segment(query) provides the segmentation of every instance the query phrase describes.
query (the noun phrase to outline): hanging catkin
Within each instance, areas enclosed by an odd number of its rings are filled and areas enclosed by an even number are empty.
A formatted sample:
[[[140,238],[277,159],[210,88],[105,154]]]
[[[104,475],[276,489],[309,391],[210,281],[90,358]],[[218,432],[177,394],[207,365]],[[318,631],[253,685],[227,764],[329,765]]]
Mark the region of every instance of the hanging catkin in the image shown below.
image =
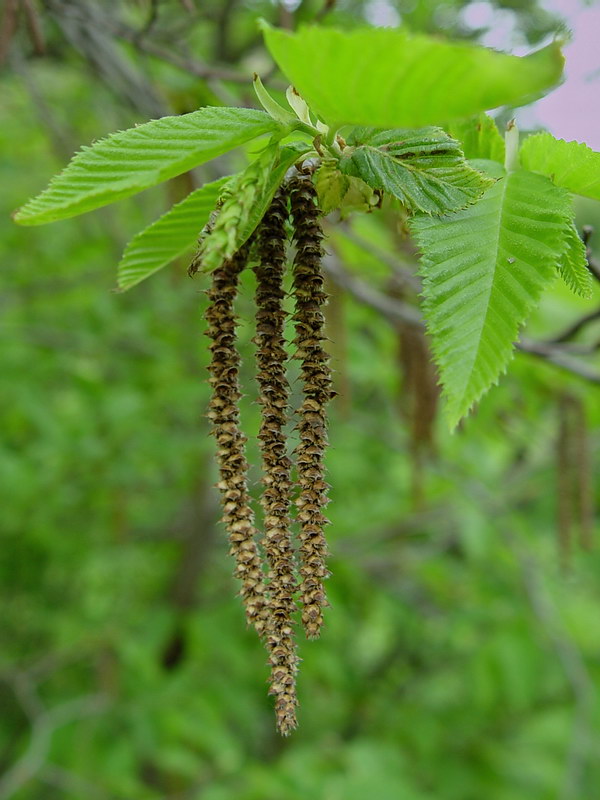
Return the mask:
[[[236,559],[235,574],[242,584],[241,592],[247,619],[263,636],[265,624],[265,602],[262,566],[255,537],[256,533],[247,485],[247,463],[245,455],[246,436],[240,431],[238,405],[241,395],[238,382],[240,359],[236,346],[236,321],[234,303],[237,292],[239,275],[246,263],[249,245],[245,245],[239,252],[212,272],[212,285],[208,293],[209,303],[205,314],[208,327],[206,334],[211,340],[210,349],[212,355],[209,369],[212,392],[208,414],[217,443],[217,458],[220,474],[219,488],[223,507],[223,521],[228,532],[231,555]]]
[[[320,224],[315,189],[309,175],[300,172],[289,183],[291,213],[293,221],[296,252],[293,268],[295,307],[294,312],[296,356],[300,360],[304,399],[298,411],[299,443],[295,451],[300,491],[296,503],[300,525],[300,593],[302,605],[302,622],[308,638],[318,638],[323,621],[323,608],[327,602],[323,582],[329,573],[326,567],[327,546],[323,530],[328,521],[321,510],[328,503],[327,493],[328,485],[324,479],[323,455],[327,445],[327,424],[325,407],[332,395],[329,357],[322,346],[324,318],[322,307],[327,298],[323,288],[324,282],[321,267],[323,233]]]
[[[262,422],[258,437],[261,445],[264,489],[261,500],[264,513],[264,533],[263,546],[268,566],[267,590],[268,608],[265,636],[271,670],[270,681],[270,694],[274,695],[277,726],[282,735],[288,735],[296,726],[296,678],[298,659],[293,627],[294,597],[296,586],[294,553],[290,529],[291,462],[287,454],[285,429],[289,396],[289,388],[285,368],[287,357],[284,338],[285,313],[282,303],[285,293],[282,285],[286,260],[286,243],[287,195],[281,188],[266,213],[259,230],[257,249],[260,264],[254,269],[257,278],[256,305],[257,380],[259,385]]]

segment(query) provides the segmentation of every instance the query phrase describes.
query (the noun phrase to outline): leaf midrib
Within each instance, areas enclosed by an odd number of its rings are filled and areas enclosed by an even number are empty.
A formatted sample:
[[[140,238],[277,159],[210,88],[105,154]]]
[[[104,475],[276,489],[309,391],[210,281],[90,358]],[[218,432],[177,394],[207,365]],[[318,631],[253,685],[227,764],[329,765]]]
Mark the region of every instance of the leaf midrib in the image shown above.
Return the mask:
[[[427,169],[414,167],[412,164],[402,162],[396,157],[391,154],[386,152],[375,146],[369,144],[359,145],[366,150],[374,152],[398,166],[410,172],[414,175],[425,176],[441,186],[455,188],[460,191],[465,191],[462,187],[449,181],[445,181],[433,172]],[[464,165],[467,169],[472,170],[464,159]],[[428,153],[422,155],[432,155]],[[460,159],[458,158],[459,164]]]
[[[477,362],[481,348],[482,336],[488,317],[496,272],[498,265],[499,249],[499,245],[505,212],[504,208],[505,204],[505,198],[510,178],[510,173],[500,179],[505,181],[499,196],[501,213],[498,216],[497,231],[494,246],[494,266],[491,276],[488,295],[485,310],[485,314],[481,316],[481,323],[477,340],[477,345],[470,365],[467,379],[463,385],[463,390],[461,396],[461,404],[464,403],[464,399],[467,389],[470,385],[474,370],[475,365]]]

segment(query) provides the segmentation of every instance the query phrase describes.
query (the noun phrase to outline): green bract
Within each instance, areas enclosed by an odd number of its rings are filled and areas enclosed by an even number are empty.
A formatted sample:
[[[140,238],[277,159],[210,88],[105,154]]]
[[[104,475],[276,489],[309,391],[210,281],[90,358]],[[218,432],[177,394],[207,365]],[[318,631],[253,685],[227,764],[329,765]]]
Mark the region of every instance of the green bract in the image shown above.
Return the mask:
[[[505,157],[505,143],[494,120],[486,114],[483,113],[473,119],[465,120],[455,120],[446,126],[449,134],[460,141],[465,158],[470,159],[483,159],[497,161],[503,164]]]
[[[317,172],[316,177],[316,186],[319,202],[319,206],[325,215],[326,214],[341,206],[344,198],[349,188],[349,181],[348,177],[340,172],[335,161],[324,162]]]
[[[300,144],[281,148],[272,143],[244,171],[231,179],[225,188],[222,198],[222,203],[210,232],[201,239],[197,255],[194,260],[196,269],[210,272],[218,267],[224,260],[232,257],[249,238],[262,218],[287,170],[308,149]]]

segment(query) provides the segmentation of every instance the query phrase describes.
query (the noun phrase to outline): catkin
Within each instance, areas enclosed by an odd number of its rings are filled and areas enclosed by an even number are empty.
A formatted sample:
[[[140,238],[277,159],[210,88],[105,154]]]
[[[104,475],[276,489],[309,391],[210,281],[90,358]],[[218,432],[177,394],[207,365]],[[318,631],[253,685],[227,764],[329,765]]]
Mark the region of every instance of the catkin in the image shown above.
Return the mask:
[[[328,603],[322,582],[330,575],[326,567],[327,545],[322,528],[329,523],[322,510],[328,501],[323,458],[327,443],[326,404],[332,396],[329,357],[321,344],[324,339],[324,318],[322,307],[327,299],[321,267],[323,235],[316,203],[316,192],[309,175],[300,173],[289,181],[290,202],[296,248],[293,270],[295,308],[294,312],[296,356],[301,362],[301,375],[304,399],[297,412],[298,418],[299,443],[295,451],[298,482],[300,489],[296,502],[298,519],[300,523],[300,594],[302,605],[302,621],[307,637],[311,639],[318,638],[323,621],[323,607]]]
[[[212,391],[208,414],[217,444],[217,460],[220,473],[219,487],[223,509],[223,520],[228,533],[231,554],[235,560],[235,575],[242,582],[241,593],[247,619],[262,637],[265,626],[265,596],[263,571],[256,540],[256,531],[247,486],[247,474],[248,466],[245,455],[246,437],[240,429],[238,404],[241,396],[238,379],[240,359],[236,346],[236,321],[234,303],[237,292],[239,275],[247,261],[249,245],[245,245],[240,251],[212,272],[212,284],[208,293],[209,303],[205,314],[208,327],[206,334],[211,340],[210,349],[212,355],[209,367],[209,381]]]
[[[257,247],[259,263],[255,270],[257,280],[256,305],[257,380],[259,385],[262,422],[258,436],[262,453],[264,490],[261,499],[264,515],[264,533],[263,546],[268,566],[267,590],[268,606],[265,639],[271,668],[269,693],[275,696],[275,708],[278,730],[286,736],[296,727],[296,678],[298,659],[293,626],[296,582],[294,553],[290,529],[291,461],[286,453],[286,429],[289,389],[285,368],[287,357],[284,338],[285,313],[282,303],[285,293],[282,285],[286,261],[286,241],[287,197],[283,188],[276,195],[264,217],[259,231]]]

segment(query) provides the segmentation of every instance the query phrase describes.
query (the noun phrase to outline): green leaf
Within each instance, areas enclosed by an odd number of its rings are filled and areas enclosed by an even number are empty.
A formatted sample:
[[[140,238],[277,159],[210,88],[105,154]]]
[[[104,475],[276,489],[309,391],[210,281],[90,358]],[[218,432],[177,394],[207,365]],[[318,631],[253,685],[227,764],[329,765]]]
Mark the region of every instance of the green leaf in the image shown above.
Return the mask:
[[[329,163],[325,162],[318,170],[315,177],[315,187],[317,191],[319,206],[324,215],[341,206],[343,199],[349,188],[349,180],[347,176],[342,174],[339,170],[336,163]]]
[[[451,136],[457,139],[461,142],[463,152],[466,159],[483,159],[496,161],[504,165],[505,155],[505,142],[493,118],[483,113],[477,117],[467,120],[456,120],[444,126]]]
[[[424,312],[447,401],[446,412],[450,423],[453,427],[499,377],[510,360],[518,330],[536,304],[545,286],[552,280],[564,245],[564,231],[571,214],[569,194],[542,176],[521,170],[507,174],[486,192],[478,203],[452,215],[441,217],[420,216],[413,219],[411,227],[422,254],[421,271],[424,281]],[[487,162],[492,176],[502,176],[504,171],[496,162]]]
[[[576,194],[600,200],[600,153],[594,151],[586,145],[575,141],[556,139],[548,132],[533,135],[526,138],[521,147],[520,156],[522,166],[528,170],[546,175],[557,185],[563,187]]]
[[[490,178],[470,167],[465,160],[458,142],[438,128],[430,127],[419,130],[406,130],[398,129],[380,132],[357,129],[350,140],[351,144],[356,142],[358,146],[346,149],[350,154],[340,160],[340,170],[346,174],[360,178],[373,188],[387,191],[396,197],[412,212],[420,211],[429,214],[440,214],[460,209],[477,200],[492,182]]]
[[[560,47],[556,42],[524,58],[502,54],[467,42],[450,42],[420,34],[410,34],[406,30],[361,27],[348,31],[315,26],[301,27],[297,33],[272,28],[264,22],[263,31],[267,47],[284,74],[323,121],[339,126],[349,124],[388,128],[400,127],[415,128],[451,119],[468,117],[501,105],[521,105],[538,97],[560,80],[564,63]]]
[[[380,203],[381,198],[375,193],[373,189],[360,178],[352,177],[347,177],[348,185],[341,202],[340,210],[342,219],[349,217],[352,213],[357,212],[368,213],[374,210]]]
[[[76,154],[64,171],[52,179],[47,189],[24,205],[14,216],[16,222],[25,225],[37,225],[78,215],[131,195],[191,169],[263,134],[286,131],[263,111],[239,108],[207,107],[185,115],[160,118],[122,132],[118,132],[83,149]]]
[[[264,215],[288,168],[312,147],[309,143],[296,142],[283,147],[273,144],[269,145],[243,172],[236,176],[228,183],[222,196],[223,201],[211,230],[199,243],[198,251],[192,263],[193,271],[211,272],[225,260],[234,255],[252,234]]]
[[[207,184],[192,192],[183,200],[174,206],[164,215],[140,232],[128,243],[118,267],[117,283],[122,292],[131,288],[194,247],[197,241],[199,233],[207,222],[225,185],[230,179],[226,177]]]
[[[591,274],[587,266],[587,256],[585,246],[572,220],[568,225],[564,234],[565,249],[558,262],[558,270],[563,280],[574,293],[586,298],[591,297],[593,284]]]

